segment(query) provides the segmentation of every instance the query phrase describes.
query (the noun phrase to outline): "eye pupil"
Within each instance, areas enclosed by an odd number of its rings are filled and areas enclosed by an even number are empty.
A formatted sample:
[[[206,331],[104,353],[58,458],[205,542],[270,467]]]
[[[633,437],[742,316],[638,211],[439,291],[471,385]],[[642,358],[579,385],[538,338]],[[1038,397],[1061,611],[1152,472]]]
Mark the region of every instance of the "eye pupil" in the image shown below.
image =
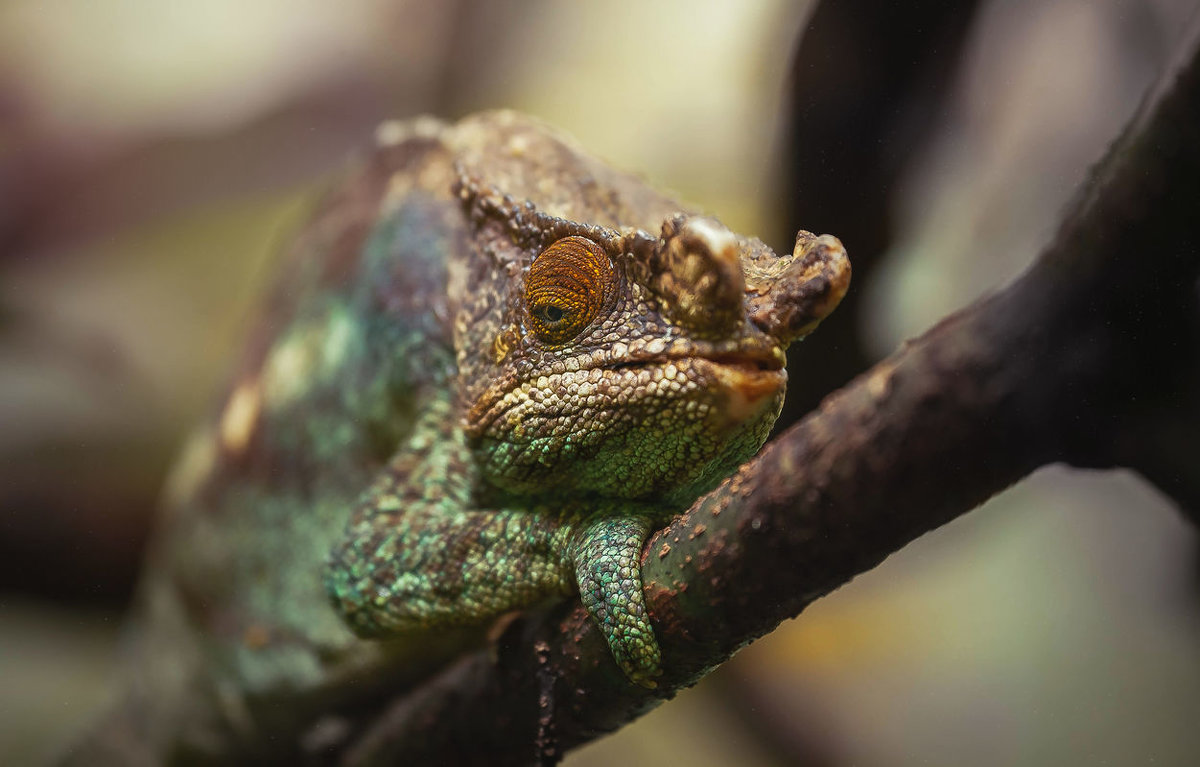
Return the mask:
[[[549,305],[543,308],[543,314],[546,321],[554,323],[560,321],[564,315],[563,309],[553,305]]]

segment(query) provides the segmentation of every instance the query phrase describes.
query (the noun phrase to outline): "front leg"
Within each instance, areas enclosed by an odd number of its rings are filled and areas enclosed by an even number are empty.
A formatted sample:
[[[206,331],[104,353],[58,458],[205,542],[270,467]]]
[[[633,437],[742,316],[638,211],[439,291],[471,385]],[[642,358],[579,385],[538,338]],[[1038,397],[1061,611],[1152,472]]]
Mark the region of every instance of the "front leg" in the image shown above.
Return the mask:
[[[396,509],[388,499],[376,499],[370,509],[359,510],[360,523],[351,525],[348,536],[332,551],[326,570],[326,586],[337,609],[356,633],[365,636],[382,636],[481,623],[508,611],[534,604],[552,594],[569,594],[574,584],[570,565],[563,556],[571,535],[570,529],[554,520],[522,511],[452,510],[437,502],[421,501]]]
[[[640,550],[653,525],[652,513],[579,512],[568,513],[543,507],[532,510],[475,510],[450,508],[450,500],[411,499],[404,505],[399,493],[372,493],[357,510],[345,538],[333,549],[326,570],[326,585],[334,604],[352,629],[362,636],[383,636],[482,623],[505,612],[532,605],[553,594],[568,594],[578,585],[582,603],[598,625],[619,667],[634,682],[651,688],[660,672],[660,653],[645,607],[640,572]]]
[[[530,606],[553,594],[569,594],[577,585],[585,608],[598,624],[620,669],[634,682],[651,688],[661,671],[659,650],[646,611],[640,575],[640,550],[653,525],[650,513],[574,512],[544,508],[529,510],[471,510],[455,492],[440,492],[438,499],[415,497],[411,481],[397,489],[384,482],[356,510],[343,540],[332,550],[325,573],[326,586],[335,607],[355,632],[364,636],[383,636],[482,623],[509,610]]]

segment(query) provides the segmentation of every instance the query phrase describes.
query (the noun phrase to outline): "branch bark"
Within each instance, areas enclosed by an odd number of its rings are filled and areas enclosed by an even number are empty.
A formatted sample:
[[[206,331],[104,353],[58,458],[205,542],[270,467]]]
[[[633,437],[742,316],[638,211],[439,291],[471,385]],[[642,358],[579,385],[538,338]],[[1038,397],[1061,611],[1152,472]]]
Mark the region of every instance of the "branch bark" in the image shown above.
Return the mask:
[[[430,762],[496,764],[554,760],[563,752],[626,723],[699,678],[737,650],[917,537],[969,510],[1038,467],[1058,460],[1094,467],[1136,466],[1186,507],[1200,499],[1200,476],[1184,462],[1157,463],[1175,445],[1195,445],[1200,437],[1197,284],[1200,263],[1200,60],[1192,41],[1185,62],[1163,80],[1086,185],[1055,239],[1020,280],[931,329],[827,399],[724,484],[651,539],[643,555],[643,576],[667,674],[655,693],[625,683],[583,608],[560,609],[520,619],[509,626],[495,650],[471,655],[397,701],[342,755],[342,764]]]

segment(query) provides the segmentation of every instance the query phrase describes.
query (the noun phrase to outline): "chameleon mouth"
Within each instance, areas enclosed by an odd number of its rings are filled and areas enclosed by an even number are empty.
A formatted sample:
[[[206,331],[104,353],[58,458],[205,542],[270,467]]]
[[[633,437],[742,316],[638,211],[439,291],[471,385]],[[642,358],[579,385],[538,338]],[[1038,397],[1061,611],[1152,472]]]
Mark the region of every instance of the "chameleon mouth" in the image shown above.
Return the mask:
[[[698,355],[699,358],[729,368],[737,369],[747,373],[777,371],[783,370],[785,359],[780,355],[772,354],[768,352],[729,352],[716,354]]]
[[[787,376],[784,366],[786,359],[780,349],[745,349],[722,352],[696,350],[691,353],[663,354],[608,363],[602,368],[613,371],[660,367],[673,363],[683,364],[703,371],[710,384],[728,393],[727,414],[732,421],[740,421],[753,415],[762,403],[781,392],[786,384]]]
[[[781,352],[772,353],[766,350],[746,350],[738,351],[707,353],[702,352],[658,355],[612,362],[602,365],[604,369],[617,370],[659,366],[673,362],[697,360],[748,374],[757,373],[782,371],[786,360]]]
[[[781,392],[786,383],[787,375],[782,364],[770,359],[735,354],[696,358],[702,366],[709,368],[711,375],[730,396],[729,415],[736,420],[747,418],[757,409],[760,403]]]

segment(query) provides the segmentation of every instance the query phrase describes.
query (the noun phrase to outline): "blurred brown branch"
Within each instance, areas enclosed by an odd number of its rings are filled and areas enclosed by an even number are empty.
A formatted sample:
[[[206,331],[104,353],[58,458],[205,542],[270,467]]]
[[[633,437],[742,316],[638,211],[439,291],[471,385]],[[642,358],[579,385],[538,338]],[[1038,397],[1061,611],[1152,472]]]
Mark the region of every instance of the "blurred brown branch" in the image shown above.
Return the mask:
[[[838,233],[853,258],[854,279],[837,312],[791,353],[797,370],[804,359],[821,361],[820,366],[804,366],[805,374],[790,380],[785,409],[775,427],[779,432],[816,407],[823,396],[844,384],[878,360],[863,347],[864,291],[894,242],[893,211],[895,193],[912,158],[926,146],[946,111],[947,94],[962,68],[957,64],[976,24],[978,1],[947,0],[882,7],[866,0],[819,3],[807,24],[792,63],[789,81],[788,139],[781,159],[787,172],[785,210],[776,242],[789,243],[797,230]],[[854,65],[847,65],[846,51],[854,51]]]
[[[1094,173],[1051,244],[1027,273],[1008,288],[947,319],[836,393],[765,449],[760,456],[651,540],[643,557],[644,581],[668,673],[655,693],[626,684],[582,608],[532,616],[510,625],[497,652],[474,654],[394,702],[342,756],[342,764],[436,762],[497,764],[555,760],[561,753],[630,721],[826,593],[873,566],[921,534],[959,516],[1040,466],[1059,461],[1090,467],[1134,466],[1197,519],[1200,479],[1190,459],[1200,434],[1200,313],[1197,307],[1200,236],[1194,209],[1200,197],[1200,59],[1193,41],[1186,62],[1167,75]]]

